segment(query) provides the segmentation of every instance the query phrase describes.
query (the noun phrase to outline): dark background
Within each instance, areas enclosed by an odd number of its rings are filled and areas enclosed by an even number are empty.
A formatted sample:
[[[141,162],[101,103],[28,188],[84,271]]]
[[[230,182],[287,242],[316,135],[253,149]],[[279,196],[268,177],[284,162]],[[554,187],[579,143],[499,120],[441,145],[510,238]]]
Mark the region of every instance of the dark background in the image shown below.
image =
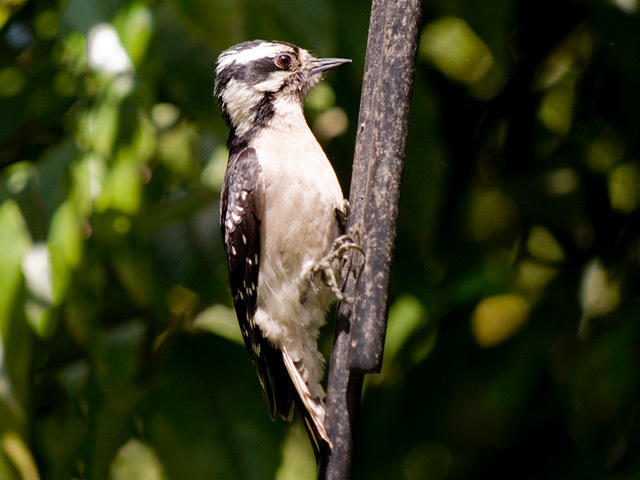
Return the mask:
[[[256,376],[241,342],[231,304],[218,227],[218,197],[225,166],[227,131],[212,96],[214,62],[219,52],[237,42],[255,38],[290,40],[322,56],[352,57],[354,63],[330,73],[307,101],[307,115],[348,193],[369,13],[368,3],[354,0],[172,0],[12,1],[0,4],[0,479],[313,479],[313,457],[301,426],[269,421]],[[383,373],[367,378],[353,477],[357,479],[581,478],[640,479],[640,285],[640,21],[638,0],[539,1],[425,1],[390,297],[391,303]],[[332,313],[321,343],[330,353]]]

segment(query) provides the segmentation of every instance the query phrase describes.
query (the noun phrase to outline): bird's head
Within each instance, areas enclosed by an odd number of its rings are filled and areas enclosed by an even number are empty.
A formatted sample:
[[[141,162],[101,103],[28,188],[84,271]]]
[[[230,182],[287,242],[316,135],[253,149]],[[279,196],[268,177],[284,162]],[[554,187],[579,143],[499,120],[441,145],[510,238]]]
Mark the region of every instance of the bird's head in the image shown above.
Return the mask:
[[[263,127],[274,114],[276,103],[291,103],[300,106],[307,93],[321,78],[323,72],[351,61],[347,59],[337,58],[316,58],[306,50],[286,42],[255,40],[238,44],[221,53],[217,61],[214,94],[231,128],[240,136],[256,125]]]

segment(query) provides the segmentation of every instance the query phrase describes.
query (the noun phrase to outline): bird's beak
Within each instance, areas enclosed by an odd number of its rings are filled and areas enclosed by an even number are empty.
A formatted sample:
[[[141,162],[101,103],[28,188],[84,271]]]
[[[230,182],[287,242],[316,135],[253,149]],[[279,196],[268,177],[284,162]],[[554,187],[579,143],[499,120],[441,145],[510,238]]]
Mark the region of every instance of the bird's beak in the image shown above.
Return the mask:
[[[336,58],[321,58],[319,59],[314,59],[311,63],[312,67],[310,71],[311,74],[317,74],[335,68],[339,66],[347,63],[351,63],[352,59]]]

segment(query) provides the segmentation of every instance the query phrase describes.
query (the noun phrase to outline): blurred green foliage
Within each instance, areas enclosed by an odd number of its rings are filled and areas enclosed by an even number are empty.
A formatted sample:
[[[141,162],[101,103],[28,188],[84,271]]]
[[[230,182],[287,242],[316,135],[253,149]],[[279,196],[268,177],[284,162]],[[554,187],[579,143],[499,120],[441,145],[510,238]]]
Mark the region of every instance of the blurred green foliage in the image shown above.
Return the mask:
[[[217,225],[218,197],[226,162],[226,129],[211,95],[216,54],[233,43],[257,37],[293,41],[322,55],[354,58],[354,64],[334,72],[308,99],[307,116],[348,189],[369,14],[367,3],[357,1],[107,0],[14,0],[0,2],[0,479],[313,479],[314,461],[300,424],[270,423],[230,305],[225,266]],[[457,479],[486,477],[631,479],[640,477],[640,97],[640,18],[638,0],[425,1],[392,286],[384,371],[367,379],[355,466],[355,478]],[[329,326],[322,341],[329,354],[332,334]]]

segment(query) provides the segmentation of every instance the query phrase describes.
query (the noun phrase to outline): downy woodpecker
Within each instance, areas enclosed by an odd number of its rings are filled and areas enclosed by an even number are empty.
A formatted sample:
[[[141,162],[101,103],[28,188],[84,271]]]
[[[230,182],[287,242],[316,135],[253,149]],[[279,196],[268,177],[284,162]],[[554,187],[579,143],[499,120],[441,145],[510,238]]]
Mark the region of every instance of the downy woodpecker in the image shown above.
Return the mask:
[[[238,44],[223,52],[217,62],[214,93],[230,129],[228,141],[229,158],[221,195],[220,222],[227,258],[232,296],[244,342],[256,367],[271,416],[291,420],[295,405],[300,412],[317,455],[323,445],[330,445],[324,425],[324,392],[320,383],[324,368],[324,359],[317,346],[319,328],[324,324],[326,308],[337,298],[342,298],[337,282],[337,264],[347,249],[359,247],[343,234],[348,204],[344,197],[332,166],[306,123],[303,113],[303,99],[326,71],[351,61],[338,58],[315,58],[306,50],[285,42],[257,40]]]

